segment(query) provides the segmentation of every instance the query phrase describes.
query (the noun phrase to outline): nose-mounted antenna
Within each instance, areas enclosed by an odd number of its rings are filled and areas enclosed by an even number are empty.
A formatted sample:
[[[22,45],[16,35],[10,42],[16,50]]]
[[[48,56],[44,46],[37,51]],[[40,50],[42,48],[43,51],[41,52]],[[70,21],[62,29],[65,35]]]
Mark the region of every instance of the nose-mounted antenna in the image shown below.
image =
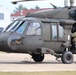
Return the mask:
[[[49,3],[55,8],[53,9],[57,9],[57,6],[53,5],[55,4]]]

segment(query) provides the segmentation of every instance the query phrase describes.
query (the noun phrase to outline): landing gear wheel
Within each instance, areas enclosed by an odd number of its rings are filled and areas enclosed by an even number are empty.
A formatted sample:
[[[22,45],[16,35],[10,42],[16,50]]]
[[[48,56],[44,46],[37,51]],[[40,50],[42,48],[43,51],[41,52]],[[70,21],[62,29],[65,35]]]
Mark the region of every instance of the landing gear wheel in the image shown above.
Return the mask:
[[[32,57],[35,62],[42,62],[44,59],[44,54],[33,54]]]
[[[61,59],[64,64],[71,64],[73,62],[74,58],[72,52],[68,51],[65,51],[62,55]]]

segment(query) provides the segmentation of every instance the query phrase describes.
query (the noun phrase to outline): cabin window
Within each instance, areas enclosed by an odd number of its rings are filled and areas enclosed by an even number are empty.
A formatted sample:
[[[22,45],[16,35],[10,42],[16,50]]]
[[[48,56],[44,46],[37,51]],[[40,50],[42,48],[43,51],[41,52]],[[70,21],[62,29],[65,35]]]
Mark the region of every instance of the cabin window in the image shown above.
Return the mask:
[[[63,39],[64,35],[64,31],[62,26],[58,25],[59,31],[59,39]]]
[[[57,40],[57,28],[56,24],[52,24],[52,40]]]
[[[39,23],[31,23],[26,33],[28,35],[41,35],[41,28]]]

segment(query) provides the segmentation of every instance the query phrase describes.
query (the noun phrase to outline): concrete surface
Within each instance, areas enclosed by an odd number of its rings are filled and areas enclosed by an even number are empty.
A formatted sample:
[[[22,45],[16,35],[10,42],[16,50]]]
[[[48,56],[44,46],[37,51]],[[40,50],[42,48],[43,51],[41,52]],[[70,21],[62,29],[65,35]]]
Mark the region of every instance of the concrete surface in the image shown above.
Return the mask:
[[[22,72],[28,72],[43,71],[76,71],[76,55],[74,55],[74,62],[71,64],[63,64],[60,60],[60,62],[55,60],[55,57],[50,55],[51,54],[45,55],[45,58],[43,62],[41,63],[37,63],[33,61],[30,55],[26,54],[12,54],[14,53],[9,54],[5,53],[1,53],[0,56],[0,72],[14,72],[12,71],[19,72],[17,71]]]

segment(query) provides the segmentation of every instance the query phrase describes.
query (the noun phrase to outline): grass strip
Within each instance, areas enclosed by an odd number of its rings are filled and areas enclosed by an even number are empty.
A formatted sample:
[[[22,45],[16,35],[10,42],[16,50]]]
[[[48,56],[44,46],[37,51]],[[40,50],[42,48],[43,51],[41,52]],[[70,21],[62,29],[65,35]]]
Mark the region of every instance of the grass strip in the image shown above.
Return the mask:
[[[76,75],[76,71],[68,71],[66,72],[0,72],[0,75]]]

